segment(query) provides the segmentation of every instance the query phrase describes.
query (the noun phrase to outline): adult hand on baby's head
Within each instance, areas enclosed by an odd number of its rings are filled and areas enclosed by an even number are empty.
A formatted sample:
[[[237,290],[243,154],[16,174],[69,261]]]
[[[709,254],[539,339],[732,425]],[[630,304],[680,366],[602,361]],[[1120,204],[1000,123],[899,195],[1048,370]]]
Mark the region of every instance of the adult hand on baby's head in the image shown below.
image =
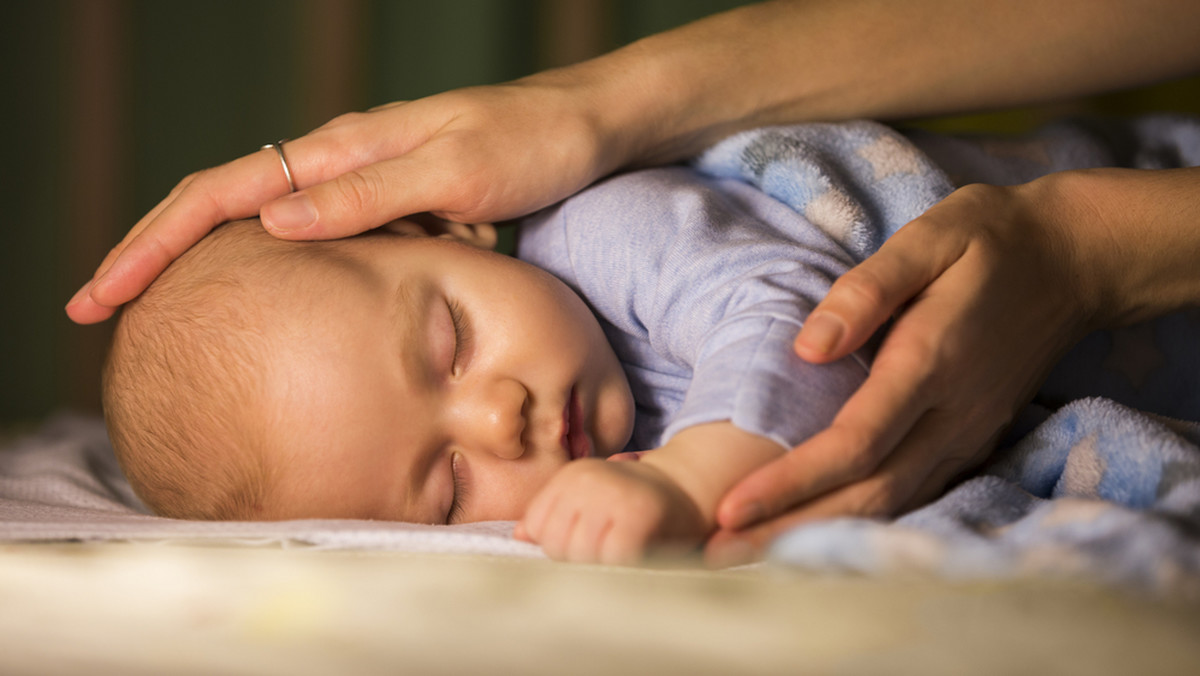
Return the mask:
[[[273,234],[284,239],[330,239],[353,235],[407,215],[425,211],[458,222],[493,222],[525,214],[561,199],[616,168],[624,160],[592,114],[586,82],[535,76],[511,84],[465,89],[343,116],[283,146],[298,192],[291,195],[276,151],[266,149],[185,178],[150,212],[138,222],[104,260],[93,277],[67,305],[68,315],[78,323],[94,323],[110,317],[118,306],[136,297],[176,258],[222,222],[261,214],[264,226]]]
[[[900,230],[873,256],[838,280],[797,337],[796,350],[806,360],[821,363],[841,358],[860,346],[894,314],[896,318],[880,347],[868,379],[844,405],[830,427],[744,479],[724,497],[717,513],[721,530],[707,544],[706,559],[723,566],[758,557],[769,542],[785,530],[808,521],[836,516],[887,516],[934,499],[955,476],[983,461],[1020,408],[1033,397],[1049,369],[1095,323],[1101,285],[1092,283],[1098,267],[1090,264],[1069,226],[1088,222],[1088,214],[1066,213],[1072,207],[1049,196],[1054,177],[1015,188],[967,186]]]

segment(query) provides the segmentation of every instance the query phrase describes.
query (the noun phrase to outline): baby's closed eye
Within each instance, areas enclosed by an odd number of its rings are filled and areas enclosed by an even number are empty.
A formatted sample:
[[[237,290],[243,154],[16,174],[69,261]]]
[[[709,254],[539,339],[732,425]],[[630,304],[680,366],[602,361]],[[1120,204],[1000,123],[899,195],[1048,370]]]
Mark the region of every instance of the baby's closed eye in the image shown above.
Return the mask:
[[[460,375],[470,363],[474,345],[472,327],[461,307],[457,302],[451,300],[447,302],[454,333],[454,349],[451,361],[451,373],[456,376]]]

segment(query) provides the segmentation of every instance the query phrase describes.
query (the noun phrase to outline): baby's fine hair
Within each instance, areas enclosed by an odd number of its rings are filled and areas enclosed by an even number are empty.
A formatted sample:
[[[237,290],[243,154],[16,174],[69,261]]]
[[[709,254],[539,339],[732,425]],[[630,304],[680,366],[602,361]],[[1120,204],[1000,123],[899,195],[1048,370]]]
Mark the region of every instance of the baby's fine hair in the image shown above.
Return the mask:
[[[102,402],[109,435],[121,467],[137,495],[154,513],[175,518],[219,520],[255,518],[272,479],[263,461],[270,410],[262,395],[270,345],[265,332],[272,315],[273,290],[281,287],[305,245],[275,240],[252,221],[222,225],[176,260],[140,297],[125,306],[116,325],[102,380]]]

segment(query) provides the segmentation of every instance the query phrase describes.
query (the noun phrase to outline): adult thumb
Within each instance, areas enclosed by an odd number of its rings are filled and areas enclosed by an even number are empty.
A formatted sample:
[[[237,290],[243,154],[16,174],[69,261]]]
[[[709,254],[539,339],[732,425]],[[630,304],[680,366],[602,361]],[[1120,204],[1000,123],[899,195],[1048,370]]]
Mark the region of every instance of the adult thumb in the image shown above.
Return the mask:
[[[317,240],[347,237],[379,226],[397,218],[437,208],[435,196],[431,190],[430,171],[414,171],[414,157],[407,156],[384,161],[348,171],[330,180],[284,196],[265,204],[260,211],[261,222],[271,234],[284,239],[303,240]]]

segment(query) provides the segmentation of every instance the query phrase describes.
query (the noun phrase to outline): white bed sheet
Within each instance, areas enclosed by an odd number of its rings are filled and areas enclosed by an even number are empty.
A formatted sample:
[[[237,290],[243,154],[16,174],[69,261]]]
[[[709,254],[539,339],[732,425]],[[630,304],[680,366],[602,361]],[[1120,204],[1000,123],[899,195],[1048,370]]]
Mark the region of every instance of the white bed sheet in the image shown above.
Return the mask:
[[[0,450],[0,542],[87,541],[181,541],[284,546],[306,545],[319,548],[380,550],[431,553],[477,554],[534,558],[544,557],[540,548],[511,538],[513,522],[492,522],[447,526],[361,520],[304,520],[253,522],[185,521],[154,516],[141,504],[120,472],[102,421],[95,417],[61,415],[48,420],[38,431],[6,443]]]

